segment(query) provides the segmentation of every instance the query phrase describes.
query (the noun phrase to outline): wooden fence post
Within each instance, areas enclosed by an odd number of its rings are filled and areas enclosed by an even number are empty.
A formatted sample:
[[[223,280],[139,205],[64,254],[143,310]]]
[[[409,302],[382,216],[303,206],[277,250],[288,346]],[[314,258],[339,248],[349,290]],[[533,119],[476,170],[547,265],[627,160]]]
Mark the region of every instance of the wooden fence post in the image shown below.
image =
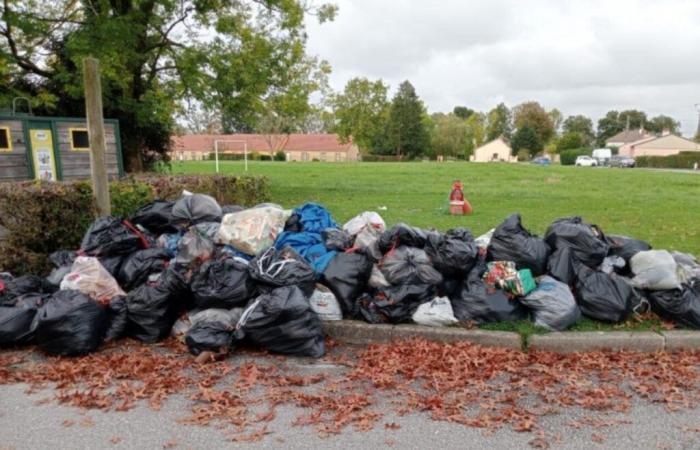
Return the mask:
[[[108,215],[111,213],[111,206],[105,156],[105,149],[106,145],[104,132],[102,98],[99,62],[96,58],[84,58],[83,63],[84,85],[90,152],[90,161],[92,185],[98,216]]]

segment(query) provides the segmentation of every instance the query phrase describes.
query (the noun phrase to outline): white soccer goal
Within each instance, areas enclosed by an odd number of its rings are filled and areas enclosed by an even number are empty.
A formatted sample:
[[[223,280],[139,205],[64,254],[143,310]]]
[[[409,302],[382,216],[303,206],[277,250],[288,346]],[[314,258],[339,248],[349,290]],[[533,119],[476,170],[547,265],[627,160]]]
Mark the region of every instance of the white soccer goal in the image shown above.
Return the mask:
[[[244,169],[247,173],[248,168],[247,151],[247,141],[243,140],[214,140],[215,152],[215,164],[216,170],[215,168],[216,173],[219,173],[219,146],[222,145],[234,143],[235,144],[243,144],[244,152]]]

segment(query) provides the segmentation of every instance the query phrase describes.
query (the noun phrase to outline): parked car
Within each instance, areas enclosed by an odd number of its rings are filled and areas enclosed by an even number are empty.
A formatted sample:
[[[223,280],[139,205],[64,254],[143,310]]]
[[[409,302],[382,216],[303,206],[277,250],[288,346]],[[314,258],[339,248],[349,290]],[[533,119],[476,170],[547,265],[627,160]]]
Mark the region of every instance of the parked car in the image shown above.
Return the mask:
[[[531,164],[546,166],[550,165],[551,163],[550,159],[546,157],[537,157],[531,161]]]
[[[598,166],[598,164],[597,160],[591,157],[592,156],[582,155],[583,156],[578,156],[575,161],[575,165],[577,166],[584,167],[593,167]]]
[[[609,165],[609,161],[612,156],[612,150],[605,148],[601,148],[597,149],[593,149],[592,156],[598,163],[598,165],[603,166]]]
[[[636,161],[632,158],[628,156],[616,155],[611,157],[610,162],[610,167],[630,168],[634,168],[636,165]]]

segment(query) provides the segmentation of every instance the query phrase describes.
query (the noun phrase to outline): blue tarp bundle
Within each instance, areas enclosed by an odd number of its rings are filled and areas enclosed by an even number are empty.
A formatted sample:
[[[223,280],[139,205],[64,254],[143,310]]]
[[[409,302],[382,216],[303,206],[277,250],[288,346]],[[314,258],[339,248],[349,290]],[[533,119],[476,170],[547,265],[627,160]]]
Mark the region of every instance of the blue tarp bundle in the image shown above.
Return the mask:
[[[333,219],[328,211],[321,205],[314,203],[307,203],[298,208],[293,211],[300,216],[300,222],[302,225],[302,231],[312,233],[316,233],[320,234],[324,229],[331,228],[339,228],[337,223]]]

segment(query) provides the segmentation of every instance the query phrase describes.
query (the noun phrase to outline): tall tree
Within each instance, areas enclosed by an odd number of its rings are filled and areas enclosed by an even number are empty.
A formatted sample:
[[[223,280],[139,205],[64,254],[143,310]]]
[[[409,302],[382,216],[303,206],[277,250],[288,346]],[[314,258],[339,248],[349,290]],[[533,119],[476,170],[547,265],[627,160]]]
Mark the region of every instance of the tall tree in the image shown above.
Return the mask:
[[[586,139],[583,134],[577,131],[570,131],[565,133],[556,141],[556,151],[559,152],[570,149],[579,149],[585,147],[589,145],[586,141]]]
[[[487,142],[502,136],[508,139],[511,137],[512,129],[512,118],[511,113],[507,106],[503,103],[500,103],[490,111],[487,116],[486,137]]]
[[[553,110],[548,111],[548,115],[553,125],[554,132],[555,137],[559,132],[563,122],[563,114],[556,108],[551,109]]]
[[[433,127],[431,131],[431,148],[435,155],[452,156],[450,157],[464,156],[467,150],[467,125],[465,120],[452,113],[447,114],[441,113],[436,113],[431,116]]]
[[[512,150],[516,154],[523,149],[527,150],[531,157],[542,150],[544,146],[537,131],[533,125],[529,123],[526,123],[519,127],[511,141]]]
[[[368,152],[374,149],[385,131],[389,105],[387,97],[388,86],[381,80],[371,81],[366,78],[352,78],[346,85],[343,92],[332,96],[330,103],[333,110],[334,122],[332,130],[338,134],[343,142],[347,142],[352,139],[362,151]]]
[[[475,149],[484,144],[486,135],[486,116],[480,112],[474,112],[466,121],[467,141],[467,145],[465,153],[465,157],[467,158],[472,155]]]
[[[527,125],[534,131],[537,136],[537,141],[543,146],[554,136],[555,130],[554,124],[551,117],[539,103],[532,101],[520,104],[513,109],[514,122],[515,128],[519,130]],[[539,148],[535,151],[539,151],[543,148]],[[535,149],[524,147],[530,150]]]
[[[300,0],[122,0],[118,1],[102,0],[83,1],[69,0],[0,0],[0,72],[4,70],[7,75],[0,78],[0,91],[14,91],[31,97],[35,111],[40,114],[80,116],[84,114],[81,62],[85,56],[97,56],[101,60],[104,116],[119,119],[124,156],[128,170],[139,170],[143,162],[154,155],[163,154],[168,148],[180,99],[190,98],[200,102],[204,110],[220,110],[224,128],[232,124],[239,128],[252,127],[250,115],[260,114],[271,97],[278,96],[291,85],[297,68],[306,64],[304,22],[307,2]],[[336,10],[334,6],[323,5],[310,11],[323,21],[332,18]]]
[[[392,101],[389,113],[389,120],[387,126],[387,135],[388,143],[394,154],[400,157],[405,156],[412,158],[423,154],[429,146],[429,138],[424,120],[425,108],[422,102],[417,95],[415,89],[410,82],[404,81],[400,86]]]
[[[636,110],[626,110],[620,112],[618,120],[623,129],[646,129],[647,122],[647,118],[646,114],[642,111]]]
[[[666,115],[659,115],[652,118],[647,122],[646,127],[647,130],[653,133],[660,134],[666,131],[670,132],[675,134],[679,132],[680,128],[680,123],[671,117]]]
[[[624,130],[624,126],[620,122],[620,116],[619,112],[615,110],[611,110],[606,113],[606,115],[598,120],[596,138],[596,144],[600,147],[604,146],[606,141],[613,136]]]
[[[577,133],[582,137],[584,145],[589,145],[593,142],[595,135],[593,128],[593,123],[591,119],[583,115],[574,115],[566,118],[566,119],[563,123],[562,130],[564,135],[572,133]]]
[[[475,111],[472,109],[465,106],[455,106],[453,110],[453,114],[458,117],[465,120],[469,118]]]

